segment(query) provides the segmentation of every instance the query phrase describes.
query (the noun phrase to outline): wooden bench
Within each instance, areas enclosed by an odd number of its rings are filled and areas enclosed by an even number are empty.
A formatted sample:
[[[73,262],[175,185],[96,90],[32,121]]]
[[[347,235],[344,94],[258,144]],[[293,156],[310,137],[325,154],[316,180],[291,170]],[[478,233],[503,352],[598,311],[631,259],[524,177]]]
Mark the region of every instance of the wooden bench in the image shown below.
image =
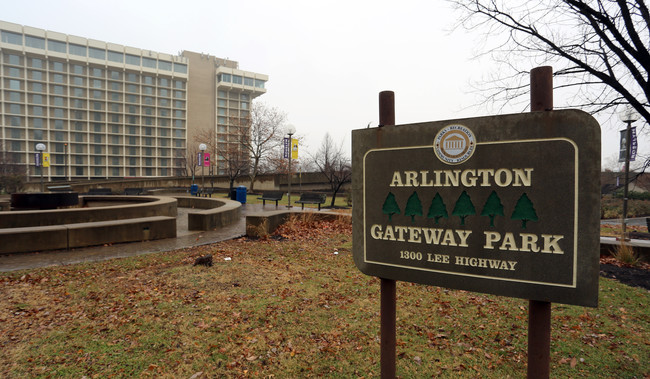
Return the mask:
[[[92,188],[88,190],[88,195],[112,195],[112,190],[109,188]]]
[[[143,188],[125,188],[124,193],[124,195],[140,195],[144,194],[144,192]]]
[[[211,199],[213,192],[214,194],[214,189],[212,188],[206,188],[199,190],[199,191],[197,195],[201,197],[208,197],[208,195]]]
[[[321,204],[324,204],[326,200],[326,196],[325,194],[313,193],[305,193],[301,194],[300,199],[295,203],[300,203],[302,206],[303,211],[304,209],[304,205],[307,204],[318,204],[318,209],[320,212],[321,208]]]
[[[263,206],[265,205],[265,201],[267,200],[271,201],[275,201],[276,207],[278,206],[278,202],[283,198],[284,192],[282,191],[265,191],[262,196],[257,198],[263,200]]]

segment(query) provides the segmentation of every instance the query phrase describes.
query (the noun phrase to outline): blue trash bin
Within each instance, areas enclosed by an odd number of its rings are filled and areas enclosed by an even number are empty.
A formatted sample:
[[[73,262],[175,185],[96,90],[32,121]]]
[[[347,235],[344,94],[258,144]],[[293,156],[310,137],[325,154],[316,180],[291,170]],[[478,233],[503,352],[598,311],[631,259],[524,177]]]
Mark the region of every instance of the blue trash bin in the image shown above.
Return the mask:
[[[247,203],[246,202],[247,194],[247,188],[244,186],[238,186],[236,189],[236,200],[243,204]]]
[[[196,184],[192,184],[190,188],[190,193],[192,196],[196,196],[198,193],[198,185]]]

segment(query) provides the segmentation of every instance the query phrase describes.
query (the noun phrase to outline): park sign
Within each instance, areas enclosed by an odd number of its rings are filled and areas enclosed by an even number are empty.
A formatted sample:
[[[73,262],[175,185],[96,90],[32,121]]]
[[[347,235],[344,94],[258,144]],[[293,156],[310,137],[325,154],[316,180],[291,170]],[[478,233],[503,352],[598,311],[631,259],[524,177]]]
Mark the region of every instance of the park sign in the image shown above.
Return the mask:
[[[535,300],[587,306],[598,306],[600,188],[600,127],[593,117],[578,110],[562,110],[361,129],[352,131],[353,171],[353,252],[355,264],[365,274],[383,278]]]

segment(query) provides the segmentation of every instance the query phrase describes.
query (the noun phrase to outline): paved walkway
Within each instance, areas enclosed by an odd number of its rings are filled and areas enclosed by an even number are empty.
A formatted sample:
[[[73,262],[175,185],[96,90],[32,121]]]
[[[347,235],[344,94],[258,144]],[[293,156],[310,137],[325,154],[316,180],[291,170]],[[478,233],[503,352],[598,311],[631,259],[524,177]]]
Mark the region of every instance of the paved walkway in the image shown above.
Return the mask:
[[[244,204],[241,211],[242,216],[238,222],[229,226],[213,231],[188,231],[187,226],[187,214],[191,209],[187,208],[178,208],[177,225],[177,238],[169,238],[160,240],[126,243],[111,245],[33,253],[25,253],[6,255],[0,255],[0,272],[51,266],[58,265],[66,265],[85,262],[105,260],[115,258],[133,256],[166,251],[208,244],[240,237],[245,235],[245,218],[247,214],[259,212],[263,210],[276,210],[275,205],[267,205],[263,208],[262,204]]]

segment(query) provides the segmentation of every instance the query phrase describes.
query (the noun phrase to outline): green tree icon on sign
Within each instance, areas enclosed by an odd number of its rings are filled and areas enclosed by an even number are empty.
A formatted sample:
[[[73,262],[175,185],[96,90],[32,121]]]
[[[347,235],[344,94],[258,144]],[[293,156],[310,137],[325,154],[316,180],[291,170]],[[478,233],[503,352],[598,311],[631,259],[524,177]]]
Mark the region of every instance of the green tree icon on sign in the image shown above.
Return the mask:
[[[503,204],[502,204],[500,199],[496,192],[497,191],[492,191],[485,204],[481,213],[481,216],[489,216],[490,220],[490,227],[494,227],[494,219],[496,215],[504,216]]]
[[[436,193],[428,210],[427,218],[434,218],[436,224],[438,223],[440,218],[444,217],[445,218],[449,218],[448,213],[446,207],[442,198],[438,193]]]
[[[423,214],[421,202],[415,190],[412,195],[408,199],[405,210],[405,215],[410,216],[413,223],[415,216],[422,216]]]
[[[389,221],[391,221],[392,215],[395,214],[400,214],[400,209],[395,199],[394,193],[390,192],[389,193],[384,202],[382,207],[382,211],[383,213],[388,215],[389,217]]]
[[[524,192],[517,202],[514,210],[512,214],[511,219],[516,219],[522,221],[522,228],[526,228],[527,221],[537,221],[538,218],[532,202]]]
[[[464,190],[459,197],[456,203],[452,212],[452,215],[459,216],[461,220],[461,225],[464,225],[465,217],[476,214],[475,208],[468,194]]]

